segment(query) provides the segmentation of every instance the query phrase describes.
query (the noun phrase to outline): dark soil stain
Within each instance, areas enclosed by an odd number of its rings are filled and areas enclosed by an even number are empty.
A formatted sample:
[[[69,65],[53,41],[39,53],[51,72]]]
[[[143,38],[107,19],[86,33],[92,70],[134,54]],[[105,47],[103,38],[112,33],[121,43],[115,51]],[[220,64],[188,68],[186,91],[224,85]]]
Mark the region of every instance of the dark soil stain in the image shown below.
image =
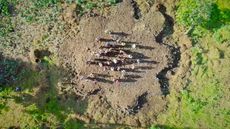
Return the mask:
[[[181,57],[180,54],[181,56],[180,48],[176,48],[173,46],[172,46],[165,44],[170,48],[172,56],[172,58],[171,56],[172,60],[168,65],[168,67],[167,67],[157,74],[157,78],[159,79],[159,82],[161,86],[161,90],[163,94],[163,95],[167,96],[165,95],[169,94],[169,80],[166,76],[169,71],[173,72],[172,71],[173,69],[179,66],[179,62]]]
[[[160,4],[158,4],[157,7],[158,11],[162,13],[161,14],[164,16],[165,20],[165,24],[164,22],[165,25],[163,29],[155,38],[158,43],[162,43],[164,38],[165,37],[172,34],[174,32],[173,28],[174,24],[174,22],[173,18],[166,13],[166,7],[164,5]]]
[[[139,96],[136,103],[133,107],[128,107],[129,109],[128,108],[129,114],[134,114],[138,113],[138,111],[142,108],[145,103],[147,103],[147,99],[146,98],[148,94],[146,91],[145,93]]]
[[[137,20],[141,18],[141,11],[137,4],[138,3],[134,0],[132,0],[131,3],[131,4],[133,7],[133,13],[134,11],[133,17]]]
[[[174,46],[164,43],[163,44],[163,39],[168,36],[172,34],[173,34],[174,30],[173,29],[174,25],[174,21],[172,17],[167,14],[166,13],[166,7],[164,5],[160,4],[159,4],[156,6],[159,12],[161,12],[165,19],[165,25],[163,29],[155,38],[158,43],[165,45],[171,50],[171,55],[172,60],[168,65],[168,67],[167,67],[157,74],[157,78],[159,79],[159,82],[161,86],[161,90],[163,94],[163,95],[167,96],[165,95],[169,94],[169,80],[166,76],[166,74],[170,71],[172,72],[173,69],[177,67],[178,67],[179,62],[181,57],[179,56],[181,55],[180,48],[178,48]]]

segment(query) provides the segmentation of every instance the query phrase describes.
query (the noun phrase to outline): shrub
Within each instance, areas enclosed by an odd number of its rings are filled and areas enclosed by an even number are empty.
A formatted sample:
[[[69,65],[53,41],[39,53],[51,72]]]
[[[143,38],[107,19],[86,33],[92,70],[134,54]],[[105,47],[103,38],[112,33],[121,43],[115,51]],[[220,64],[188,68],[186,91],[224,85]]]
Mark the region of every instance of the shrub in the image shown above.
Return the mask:
[[[230,13],[230,7],[226,5],[230,1],[228,0],[181,0],[178,4],[177,12],[176,14],[176,18],[178,23],[184,25],[185,27],[189,27],[188,31],[185,33],[190,35],[194,41],[195,42],[201,37],[205,36],[205,34],[214,34],[214,37],[217,42],[221,43],[229,40],[230,35],[229,34]]]
[[[10,15],[9,3],[8,0],[0,0],[0,15],[4,15],[2,16],[6,15]]]
[[[176,15],[177,21],[181,24],[185,25],[186,26],[195,26],[207,24],[205,23],[210,19],[211,15],[211,11],[213,2],[210,0],[181,0],[178,5],[177,13]]]
[[[17,61],[11,60],[0,60],[0,86],[3,85],[10,85],[17,80],[17,74],[19,73],[17,73],[19,70],[19,63]]]
[[[230,24],[230,8],[229,4],[230,6],[230,1],[228,0],[218,0],[217,3],[218,6],[221,11],[222,20],[221,18],[221,20],[226,24]]]

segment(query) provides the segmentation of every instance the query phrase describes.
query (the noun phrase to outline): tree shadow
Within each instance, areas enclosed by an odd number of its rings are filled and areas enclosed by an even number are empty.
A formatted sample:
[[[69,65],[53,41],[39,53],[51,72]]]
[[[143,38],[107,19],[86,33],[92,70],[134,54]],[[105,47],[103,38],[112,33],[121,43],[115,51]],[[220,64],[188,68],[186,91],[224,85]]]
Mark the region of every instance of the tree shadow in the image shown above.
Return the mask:
[[[0,91],[3,95],[0,96],[2,102],[6,102],[9,100],[13,100],[17,103],[24,106],[25,112],[31,115],[37,123],[36,128],[50,128],[50,124],[54,121],[49,120],[50,116],[46,114],[54,115],[58,124],[56,128],[64,128],[71,125],[83,128],[83,124],[79,120],[73,119],[69,119],[68,116],[70,114],[77,113],[83,115],[87,107],[87,100],[82,100],[78,98],[73,92],[66,92],[65,90],[61,91],[58,86],[59,80],[61,80],[64,75],[69,73],[69,71],[55,65],[46,60],[49,58],[47,56],[45,61],[43,58],[38,58],[42,61],[38,63],[25,62],[20,59],[16,59],[4,57],[0,54]]]

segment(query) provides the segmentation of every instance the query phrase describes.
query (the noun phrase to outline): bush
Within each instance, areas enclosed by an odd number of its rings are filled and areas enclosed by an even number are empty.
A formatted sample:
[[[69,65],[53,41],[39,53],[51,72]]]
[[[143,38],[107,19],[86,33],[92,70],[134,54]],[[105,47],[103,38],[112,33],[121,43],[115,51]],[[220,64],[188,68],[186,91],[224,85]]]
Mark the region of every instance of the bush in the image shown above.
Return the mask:
[[[4,15],[10,15],[9,3],[8,0],[0,0],[0,15],[6,16]]]
[[[181,24],[185,25],[186,26],[195,26],[204,25],[210,20],[211,16],[212,4],[214,3],[210,0],[181,0],[178,5],[177,13],[176,15],[177,21]]]
[[[230,29],[229,30],[230,20],[230,11],[229,0],[181,0],[178,4],[176,16],[176,19],[178,23],[185,26],[185,27],[189,27],[188,31],[185,33],[191,36],[195,44],[199,39],[200,38],[205,36],[205,34],[209,34],[213,35],[214,33],[214,38],[217,42],[222,43],[226,41],[229,41],[230,33],[229,35]]]
[[[11,60],[7,60],[3,59],[5,60],[0,60],[0,86],[3,85],[10,85],[14,83],[17,79],[17,77],[19,69],[19,63],[17,61]]]
[[[230,1],[228,0],[218,0],[217,3],[218,6],[221,11],[222,20],[221,18],[221,20],[226,24],[230,24],[230,8],[229,4],[230,6]]]
[[[230,23],[230,9],[222,5],[226,0],[220,0],[217,2],[214,0],[181,0],[178,5],[176,17],[178,22],[179,23],[183,25],[188,27],[191,26],[199,26],[204,28],[208,30],[215,31],[217,30],[223,25]],[[219,2],[219,1],[223,1],[223,2]]]

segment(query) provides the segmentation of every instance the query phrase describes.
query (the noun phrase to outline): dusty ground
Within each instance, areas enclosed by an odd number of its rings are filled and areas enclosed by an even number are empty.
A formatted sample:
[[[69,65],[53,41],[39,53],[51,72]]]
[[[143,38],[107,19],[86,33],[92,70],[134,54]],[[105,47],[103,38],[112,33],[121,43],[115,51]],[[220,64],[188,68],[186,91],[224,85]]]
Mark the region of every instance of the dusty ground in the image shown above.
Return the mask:
[[[62,45],[59,54],[62,58],[61,60],[64,68],[69,69],[73,74],[73,76],[63,83],[65,87],[70,87],[74,89],[75,93],[88,101],[88,106],[83,115],[99,123],[121,124],[135,126],[148,126],[156,120],[156,116],[165,109],[166,105],[165,95],[168,91],[167,77],[171,74],[170,70],[177,66],[177,60],[175,63],[175,57],[178,53],[173,46],[167,45],[172,43],[166,43],[156,42],[157,38],[162,40],[163,36],[159,36],[164,30],[167,18],[157,9],[156,4],[152,7],[148,13],[139,19],[135,19],[135,15],[137,15],[131,1],[127,0],[112,9],[113,13],[105,17],[100,16],[92,17],[84,17],[80,20],[79,27],[80,25],[79,33],[72,38],[65,40],[66,43]],[[127,77],[122,80],[119,84],[114,83],[112,79],[120,76],[122,72],[116,71],[104,70],[98,66],[87,65],[87,61],[92,58],[93,52],[97,52],[102,45],[94,40],[99,36],[110,38],[105,33],[106,29],[117,32],[124,32],[130,35],[123,40],[132,44],[133,42],[137,44],[137,49],[125,48],[132,51],[134,58],[140,59],[142,63],[136,64],[136,69],[129,72],[127,72]],[[86,80],[82,79],[82,78],[91,74],[92,73],[96,74],[96,81]],[[128,65],[125,69],[130,68]]]

